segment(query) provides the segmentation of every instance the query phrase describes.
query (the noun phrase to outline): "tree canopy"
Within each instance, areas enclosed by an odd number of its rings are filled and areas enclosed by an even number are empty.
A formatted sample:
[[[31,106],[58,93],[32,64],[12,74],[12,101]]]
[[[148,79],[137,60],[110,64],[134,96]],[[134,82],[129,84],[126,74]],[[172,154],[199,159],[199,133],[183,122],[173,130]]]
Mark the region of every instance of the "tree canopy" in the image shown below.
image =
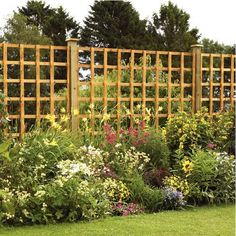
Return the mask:
[[[27,19],[27,24],[36,26],[42,33],[44,35],[51,39],[54,45],[65,45],[65,41],[67,37],[73,37],[77,38],[79,34],[80,27],[78,23],[71,17],[69,15],[61,6],[57,8],[52,8],[44,2],[31,0],[27,2],[26,7],[18,8],[19,13],[23,14]]]
[[[27,17],[21,14],[14,12],[13,16],[7,20],[7,23],[3,30],[4,31],[4,35],[2,39],[2,41],[13,43],[36,44],[51,44],[51,39],[41,33],[41,31],[35,25],[31,25],[27,24]]]
[[[86,17],[84,22],[84,26],[82,30],[81,35],[80,45],[100,47],[127,48],[134,48],[138,49],[143,48],[147,48],[149,41],[148,36],[146,33],[146,20],[140,20],[138,12],[134,9],[130,2],[118,1],[95,1],[89,13],[88,17]]]
[[[181,51],[189,51],[191,45],[196,43],[200,37],[197,28],[190,29],[189,24],[190,15],[169,1],[167,5],[161,5],[159,13],[154,13],[151,24],[150,23],[149,29],[153,35],[154,49],[164,50]]]

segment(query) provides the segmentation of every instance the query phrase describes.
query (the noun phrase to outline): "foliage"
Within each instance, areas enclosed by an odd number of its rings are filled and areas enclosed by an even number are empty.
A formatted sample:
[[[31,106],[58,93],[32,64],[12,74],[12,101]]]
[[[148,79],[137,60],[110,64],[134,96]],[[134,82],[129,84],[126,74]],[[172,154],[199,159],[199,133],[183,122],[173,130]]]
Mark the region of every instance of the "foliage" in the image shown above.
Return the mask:
[[[149,166],[159,168],[168,168],[169,166],[169,158],[170,152],[167,145],[165,140],[160,132],[154,129],[149,129],[145,132],[148,134],[144,143],[140,143],[137,147],[137,149],[149,155],[150,161],[148,162]]]
[[[208,143],[210,143],[213,137],[211,130],[211,117],[207,113],[207,109],[203,109],[195,114],[190,114],[183,112],[178,113],[175,117],[169,118],[166,126],[164,129],[166,136],[167,143],[170,149],[174,152],[177,150],[186,153],[190,151],[199,147],[202,148],[206,148]]]
[[[112,207],[113,210],[113,214],[116,215],[121,216],[119,215],[126,216],[136,214],[144,213],[143,212],[143,208],[137,204],[133,203],[129,203],[129,204],[119,202]]]
[[[175,167],[175,173],[178,177],[176,178],[183,178],[189,187],[187,195],[189,202],[200,203],[213,202],[217,203],[234,201],[235,187],[235,174],[234,176],[235,161],[234,157],[229,155],[226,153],[218,153],[211,150],[195,150],[190,155],[183,157],[185,158],[179,157],[180,161],[178,163]]]
[[[215,117],[209,115],[206,108],[202,108],[202,110],[194,114],[188,114],[185,112],[181,112],[174,117],[173,118],[169,118],[166,127],[162,129],[166,137],[167,143],[170,149],[174,152],[176,151],[185,153],[186,154],[192,150],[200,148],[204,149],[213,148],[219,151],[229,151],[230,147],[234,141],[231,137],[234,129],[235,118],[233,112],[224,112],[220,114]]]
[[[136,176],[132,176],[132,178],[128,179],[126,179],[126,183],[128,187],[130,190],[130,201],[133,202],[138,202],[142,204],[145,208],[146,209],[152,212],[155,212],[161,210],[163,205],[163,194],[161,190],[157,188],[152,188],[146,185],[142,177],[138,175],[134,175]]]
[[[156,44],[153,45],[155,49],[178,51],[188,51],[191,49],[191,45],[196,44],[200,36],[197,28],[189,29],[189,23],[190,15],[169,1],[167,5],[161,5],[159,13],[154,13],[152,21],[149,27],[152,33],[153,37],[153,41],[156,41]]]
[[[203,38],[201,42],[202,46],[203,44],[203,49],[202,49],[204,53],[217,53],[230,54],[232,53],[232,49],[231,47],[227,45],[221,44],[216,41],[211,40],[207,38]],[[219,64],[218,66],[220,66]]]
[[[185,202],[184,197],[182,193],[182,192],[175,189],[166,187],[165,189],[164,187],[164,204],[163,204],[165,209],[180,209],[184,207],[186,204],[186,200]]]
[[[11,43],[33,44],[51,44],[51,39],[44,35],[37,26],[33,25],[28,25],[27,22],[27,18],[25,15],[18,13],[14,12],[14,15],[10,18],[8,20],[6,25],[4,29],[4,41]]]
[[[165,178],[166,177],[170,175],[168,169],[162,168],[152,168],[147,170],[146,170],[143,177],[144,177],[145,184],[146,183],[151,186],[156,187],[161,187],[165,184],[163,182]]]
[[[0,90],[0,143],[2,143],[5,138],[6,137],[4,133],[4,129],[10,128],[9,127],[9,122],[8,115],[6,111],[6,106],[4,100],[4,95]]]
[[[25,7],[19,8],[19,13],[23,14],[27,19],[27,24],[30,26],[34,26],[40,30],[41,30],[42,34],[51,39],[54,45],[65,45],[66,37],[78,38],[78,33],[80,28],[78,23],[74,21],[74,19],[60,6],[57,8],[53,8],[48,5],[44,2],[40,1],[29,0]]]
[[[213,123],[212,126],[212,131],[214,138],[213,142],[214,146],[214,148],[221,152],[226,152],[230,151],[231,148],[232,150],[232,146],[235,146],[235,140],[232,136],[235,132],[235,115],[233,111],[227,111],[221,113],[214,117]]]
[[[134,49],[143,48],[141,49],[147,48],[147,37],[145,28],[146,26],[146,20],[140,20],[138,12],[133,8],[130,2],[118,1],[95,1],[88,16],[86,17],[84,22],[84,26],[82,30],[81,35],[80,45],[98,47],[125,48],[136,48]]]

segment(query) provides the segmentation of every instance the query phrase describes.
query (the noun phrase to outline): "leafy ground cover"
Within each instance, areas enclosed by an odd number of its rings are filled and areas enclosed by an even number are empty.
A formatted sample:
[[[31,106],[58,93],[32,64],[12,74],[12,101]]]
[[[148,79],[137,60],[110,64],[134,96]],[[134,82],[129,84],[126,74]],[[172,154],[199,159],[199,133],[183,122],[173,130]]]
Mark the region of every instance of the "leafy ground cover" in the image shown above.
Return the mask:
[[[166,235],[170,236],[174,235],[177,236],[179,235],[184,236],[195,235],[214,236],[218,235],[231,236],[235,235],[235,207],[232,203],[231,205],[210,206],[198,207],[183,211],[168,211],[152,214],[144,214],[136,216],[116,217],[110,217],[103,219],[95,220],[91,222],[69,223],[50,225],[15,227],[8,227],[0,228],[0,235],[4,236],[8,236],[12,235],[17,236],[32,236],[30,235],[38,236],[45,235],[43,236],[80,235],[156,235]]]

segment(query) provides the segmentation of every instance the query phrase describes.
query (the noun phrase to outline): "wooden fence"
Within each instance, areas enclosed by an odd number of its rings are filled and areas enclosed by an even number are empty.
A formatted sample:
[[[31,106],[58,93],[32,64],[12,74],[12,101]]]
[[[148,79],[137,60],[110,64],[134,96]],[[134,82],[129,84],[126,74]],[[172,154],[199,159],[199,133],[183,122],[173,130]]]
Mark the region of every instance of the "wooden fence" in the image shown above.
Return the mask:
[[[102,48],[79,47],[76,39],[69,39],[66,46],[25,45],[0,43],[0,88],[5,95],[4,99],[12,126],[16,128],[11,131],[15,136],[22,136],[33,123],[40,125],[40,121],[48,114],[52,115],[58,113],[58,109],[63,106],[71,116],[71,128],[75,131],[80,128],[83,118],[88,118],[93,132],[97,124],[101,120],[104,114],[109,114],[117,125],[117,131],[119,131],[124,117],[129,117],[131,125],[138,118],[144,117],[152,110],[152,121],[156,127],[166,118],[174,115],[178,110],[191,112],[195,112],[203,106],[208,106],[210,114],[217,114],[228,106],[233,110],[235,99],[235,62],[236,56],[232,54],[211,54],[201,53],[201,45],[193,45],[192,52],[172,52]],[[87,75],[87,79],[83,78]],[[141,109],[136,109],[141,106]]]

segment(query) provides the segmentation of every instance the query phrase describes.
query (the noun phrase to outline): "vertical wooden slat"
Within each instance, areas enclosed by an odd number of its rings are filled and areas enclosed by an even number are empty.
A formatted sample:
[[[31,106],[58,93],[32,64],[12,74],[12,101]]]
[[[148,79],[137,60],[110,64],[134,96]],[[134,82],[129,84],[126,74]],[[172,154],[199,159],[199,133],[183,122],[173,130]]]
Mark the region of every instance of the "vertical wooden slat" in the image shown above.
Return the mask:
[[[121,106],[120,102],[121,94],[121,83],[120,85],[121,81],[121,51],[122,50],[118,49],[117,60],[117,135],[119,135],[121,126],[121,113],[120,115],[121,111]]]
[[[220,86],[220,111],[223,111],[224,107],[224,56],[225,55],[221,54],[221,71]]]
[[[24,110],[25,110],[24,105],[24,49],[23,45],[20,45],[20,138],[24,138],[23,137],[25,130],[25,129]]]
[[[107,102],[108,104],[107,99],[107,55],[108,57],[107,52],[107,48],[104,48],[104,66],[103,64],[104,69],[104,73],[103,88],[103,106],[104,106],[103,110],[104,114],[107,113]]]
[[[159,77],[160,69],[159,71],[160,65],[159,54],[160,53],[156,52],[156,57],[155,74],[155,127],[157,130],[159,123],[159,114],[158,116],[159,110]]]
[[[213,56],[214,55],[210,54],[210,65],[209,70],[210,74],[209,89],[209,114],[211,115],[213,111],[213,98],[212,100],[213,96]]]
[[[145,112],[146,106],[146,52],[144,49],[143,53],[143,57],[142,62],[143,62],[142,69],[142,118],[146,117],[145,116],[146,110]]]
[[[54,46],[51,45],[50,48],[50,114],[53,115],[54,115]]]
[[[3,46],[3,87],[4,99],[4,103],[7,104],[8,89],[7,78],[8,71],[6,70],[8,70],[7,63],[7,44],[4,43]],[[6,107],[7,109],[7,106]]]
[[[235,55],[231,54],[231,75],[230,90],[230,100],[231,110],[235,109],[234,104],[234,95],[235,97],[234,90],[234,85],[235,81],[234,68],[235,70],[234,65],[234,56]]]
[[[168,118],[170,114],[171,116],[171,95],[172,91],[171,91],[172,89],[171,82],[171,78],[172,74],[171,76],[172,72],[171,74],[172,64],[171,66],[172,62],[172,56],[171,52],[168,52],[168,96],[167,100],[168,106]]]
[[[134,96],[134,50],[131,50],[130,68],[130,111],[131,115],[130,116],[130,124],[131,128],[133,126],[133,122],[134,108],[134,98],[133,100]]]
[[[180,110],[183,111],[184,111],[184,54],[182,51],[181,55],[180,64]]]
[[[94,81],[95,76],[94,67],[94,48],[91,48],[91,59],[90,64],[91,72],[90,89],[90,100],[91,116],[90,125],[92,133],[93,136],[94,134],[95,126],[94,109],[94,98],[95,94]]]
[[[5,109],[6,113],[8,110],[8,106],[7,101],[8,91],[7,76],[8,72],[7,61],[7,44],[4,43],[3,46],[3,87],[4,99]],[[6,128],[5,130],[4,128],[4,134],[8,133],[7,132]]]
[[[39,45],[36,45],[36,126],[40,127],[40,50]]]

